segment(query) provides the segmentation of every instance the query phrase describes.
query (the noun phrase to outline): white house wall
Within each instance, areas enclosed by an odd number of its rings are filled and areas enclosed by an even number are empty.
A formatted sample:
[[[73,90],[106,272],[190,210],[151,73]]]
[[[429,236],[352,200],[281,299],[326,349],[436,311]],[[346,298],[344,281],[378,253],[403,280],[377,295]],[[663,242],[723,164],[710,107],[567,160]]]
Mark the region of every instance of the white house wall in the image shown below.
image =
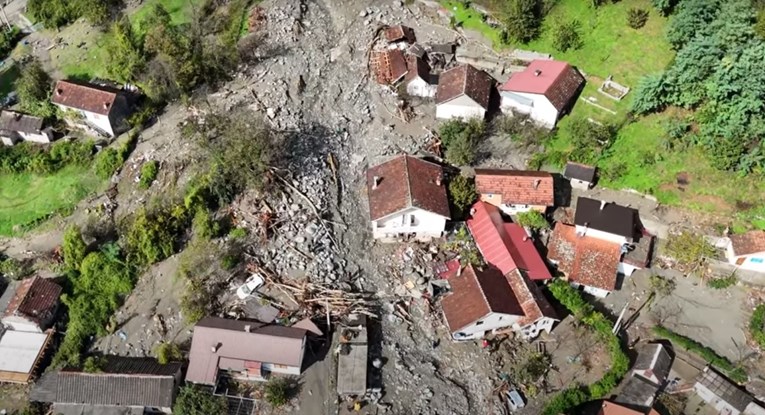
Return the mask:
[[[732,415],[738,415],[742,413],[733,407],[729,404],[721,399],[705,386],[699,383],[694,384],[694,389],[699,396],[721,414]]]
[[[282,365],[278,365],[270,363],[262,363],[261,367],[263,371],[268,371],[274,373],[289,375],[294,375],[296,376],[301,374],[301,367]]]
[[[501,91],[502,98],[501,105],[503,109],[508,109],[525,114],[529,114],[530,118],[538,124],[548,128],[553,128],[557,121],[559,115],[558,111],[544,95],[540,94],[534,94],[511,91]],[[531,105],[524,105],[523,101],[531,102]],[[520,99],[513,99],[516,97]]]
[[[527,339],[533,339],[537,337],[543,331],[549,334],[556,320],[548,317],[544,317],[518,330],[522,338]]]
[[[440,119],[465,118],[479,118],[483,119],[485,116],[486,110],[480,105],[466,95],[462,95],[444,103],[437,105],[436,113],[436,117]]]
[[[490,313],[490,314],[468,326],[460,329],[452,334],[455,339],[476,338],[483,337],[484,333],[493,330],[505,328],[513,326],[521,317],[512,315],[500,313]],[[464,334],[464,336],[457,336],[458,333]]]
[[[38,134],[22,132],[19,132],[19,134],[25,142],[26,141],[38,143],[50,143],[51,139],[49,136],[43,133]]]
[[[513,216],[519,213],[528,212],[534,210],[543,213],[547,210],[547,206],[539,205],[515,204],[503,204],[498,207],[507,215]]]
[[[390,238],[394,238],[399,236],[413,233],[420,237],[440,237],[445,228],[446,218],[428,211],[416,208],[411,208],[387,217],[377,221],[372,221],[373,236],[375,239]]]
[[[575,282],[571,282],[570,285],[575,288],[582,287],[583,291],[589,294],[599,298],[603,298],[607,297],[610,291],[594,287],[579,284]]]
[[[583,190],[587,190],[591,187],[591,183],[590,182],[586,182],[582,180],[576,179],[570,179],[570,183],[572,188]]]
[[[748,255],[736,256],[733,250],[732,244],[728,244],[726,251],[726,255],[730,263],[742,269],[752,271],[765,273],[765,252],[756,253]],[[743,262],[739,265],[736,263],[743,258]]]
[[[406,89],[408,95],[414,96],[430,98],[434,97],[437,89],[437,85],[432,85],[428,83],[423,79],[419,77],[413,79],[407,84]]]
[[[632,238],[627,238],[623,236],[586,227],[580,225],[576,225],[576,233],[580,235],[592,237],[616,243],[620,245],[627,243],[631,243]]]
[[[15,331],[30,332],[42,333],[41,329],[36,323],[25,318],[20,316],[15,315],[11,315],[3,318],[1,323],[8,328]]]
[[[622,274],[628,277],[631,276],[634,271],[641,268],[637,267],[633,265],[622,262],[620,262],[617,269],[618,273]]]
[[[102,115],[84,111],[80,111],[85,117],[88,122],[112,136],[115,135],[110,119],[108,115]]]

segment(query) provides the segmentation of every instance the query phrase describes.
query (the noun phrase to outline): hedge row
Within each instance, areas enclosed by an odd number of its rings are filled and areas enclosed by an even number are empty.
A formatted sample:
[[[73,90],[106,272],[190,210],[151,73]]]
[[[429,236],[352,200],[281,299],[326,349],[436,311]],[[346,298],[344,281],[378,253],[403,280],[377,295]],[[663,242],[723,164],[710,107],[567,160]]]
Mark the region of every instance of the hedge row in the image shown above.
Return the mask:
[[[688,351],[692,352],[700,356],[718,369],[722,371],[731,379],[739,383],[743,383],[747,381],[748,377],[745,371],[740,367],[736,366],[726,358],[719,355],[712,349],[703,345],[692,339],[674,332],[660,325],[653,328],[654,333],[669,340],[675,345],[677,345]]]
[[[755,309],[751,317],[749,326],[750,332],[753,338],[758,344],[761,347],[765,348],[765,333],[764,329],[765,323],[765,304],[759,304]]]
[[[603,398],[613,390],[626,373],[629,367],[629,359],[622,347],[621,341],[612,331],[613,323],[600,312],[595,311],[593,307],[582,298],[578,291],[562,280],[557,280],[550,285],[550,290],[553,296],[562,304],[577,318],[595,332],[607,346],[611,360],[611,366],[602,379],[588,386],[577,386],[566,389],[557,394],[548,402],[543,411],[542,415],[556,415],[568,412],[580,405],[591,400]]]

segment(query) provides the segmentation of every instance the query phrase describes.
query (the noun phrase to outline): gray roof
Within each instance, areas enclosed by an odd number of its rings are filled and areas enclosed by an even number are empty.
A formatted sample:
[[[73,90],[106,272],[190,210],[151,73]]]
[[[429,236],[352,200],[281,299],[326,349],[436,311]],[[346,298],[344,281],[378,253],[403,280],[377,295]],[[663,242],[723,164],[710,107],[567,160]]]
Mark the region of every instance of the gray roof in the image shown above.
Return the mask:
[[[2,316],[8,307],[12,298],[14,297],[16,292],[18,288],[22,281],[10,281],[8,285],[6,286],[5,290],[0,297],[0,316]]]
[[[616,204],[584,197],[578,197],[574,221],[576,225],[581,226],[630,238],[635,236],[639,215],[637,210]]]
[[[592,183],[595,178],[596,168],[592,166],[588,166],[583,164],[578,163],[568,162],[566,165],[563,176],[569,179],[576,179]]]
[[[30,133],[37,133],[39,134],[43,126],[43,119],[41,118],[13,111],[3,110],[0,114],[0,130]]]
[[[696,383],[702,385],[708,389],[715,395],[739,411],[743,411],[749,403],[753,402],[753,398],[745,391],[716,371],[708,366]]]
[[[650,370],[655,376],[663,382],[668,377],[672,363],[672,358],[664,346],[659,343],[650,343],[642,346],[638,351],[638,355],[635,363],[632,369],[642,371]]]
[[[615,400],[615,402],[638,408],[645,409],[649,408],[653,403],[655,397],[658,391],[658,386],[639,376],[632,376],[627,380],[618,396]]]
[[[34,401],[91,405],[134,406],[172,407],[177,386],[175,376],[180,374],[181,363],[170,363],[162,366],[153,358],[132,358],[109,356],[102,372],[90,373],[65,369],[45,374],[35,386],[30,394],[30,399]]]

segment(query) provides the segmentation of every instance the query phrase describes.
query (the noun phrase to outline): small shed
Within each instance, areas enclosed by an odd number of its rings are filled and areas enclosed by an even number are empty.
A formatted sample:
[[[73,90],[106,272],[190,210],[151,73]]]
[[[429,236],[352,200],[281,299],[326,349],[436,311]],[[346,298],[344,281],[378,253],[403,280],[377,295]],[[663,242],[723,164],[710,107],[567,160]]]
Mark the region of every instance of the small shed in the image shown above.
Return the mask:
[[[575,188],[583,190],[587,190],[593,187],[594,185],[596,174],[596,167],[573,162],[567,162],[563,175],[567,179],[570,181],[572,188]]]
[[[340,342],[338,354],[337,393],[342,396],[362,395],[366,393],[367,387],[367,375],[368,353],[366,317],[363,315],[350,315],[346,323],[340,331]]]

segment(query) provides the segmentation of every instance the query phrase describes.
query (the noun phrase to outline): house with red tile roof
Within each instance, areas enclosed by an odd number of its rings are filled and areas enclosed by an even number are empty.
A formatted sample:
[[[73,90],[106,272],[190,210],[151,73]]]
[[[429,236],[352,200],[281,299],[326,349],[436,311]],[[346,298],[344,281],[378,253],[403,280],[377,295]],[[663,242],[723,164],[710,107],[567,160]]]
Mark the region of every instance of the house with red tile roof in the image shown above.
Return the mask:
[[[10,285],[0,299],[0,303],[5,307],[0,320],[5,328],[10,330],[41,333],[52,324],[58,309],[62,288],[50,280],[38,276],[26,279],[19,283]]]
[[[533,210],[543,213],[550,207],[554,206],[554,181],[551,173],[536,171],[527,171],[507,169],[483,169],[477,168],[475,172],[475,185],[481,201],[494,205],[501,209],[505,214],[512,215]]]
[[[430,68],[426,62],[421,58],[409,53],[406,58],[407,68],[407,72],[404,78],[406,85],[406,90],[408,95],[430,98],[434,97],[438,86],[433,82],[433,78],[430,73]]]
[[[409,155],[401,155],[367,170],[367,192],[373,237],[384,242],[391,242],[403,239],[428,240],[442,236],[446,222],[450,218],[450,210],[441,166]]]
[[[485,72],[467,64],[462,64],[440,74],[436,94],[436,118],[442,119],[463,118],[484,118],[489,107],[491,92],[495,85],[494,79]]]
[[[755,230],[740,234],[736,234],[728,236],[730,241],[726,249],[726,256],[729,262],[743,269],[760,272],[765,272],[765,231],[761,230]]]
[[[531,280],[538,281],[550,280],[552,276],[545,262],[537,250],[532,239],[520,225],[504,221],[500,211],[496,206],[480,201],[472,206],[469,217],[466,222],[478,248],[486,262],[499,269],[505,275],[517,269],[522,270]]]
[[[511,113],[526,114],[537,123],[552,130],[562,115],[569,111],[577,95],[583,86],[585,81],[581,74],[567,63],[553,60],[533,60],[524,71],[513,74],[500,88],[501,104],[503,111]]]
[[[460,273],[449,278],[451,292],[444,297],[441,303],[446,322],[454,340],[470,340],[482,338],[487,334],[510,329],[525,338],[534,338],[542,331],[549,331],[557,319],[552,308],[542,295],[537,286],[518,270],[509,273],[505,275],[497,268],[489,266],[484,269],[477,269],[470,265]]]
[[[129,106],[126,97],[122,91],[98,85],[78,83],[62,80],[56,83],[51,99],[52,103],[62,110],[76,114],[78,118],[69,117],[68,122],[72,125],[84,127],[88,129],[95,130],[98,134],[113,137],[127,130],[129,126],[126,120],[129,115]]]

